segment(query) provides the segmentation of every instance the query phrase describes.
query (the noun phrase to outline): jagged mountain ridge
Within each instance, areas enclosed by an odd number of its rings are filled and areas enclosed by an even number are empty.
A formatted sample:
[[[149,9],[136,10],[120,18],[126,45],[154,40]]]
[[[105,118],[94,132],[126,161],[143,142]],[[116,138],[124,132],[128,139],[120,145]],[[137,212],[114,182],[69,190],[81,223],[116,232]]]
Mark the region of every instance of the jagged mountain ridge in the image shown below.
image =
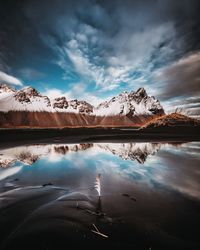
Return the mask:
[[[93,111],[93,106],[88,103],[84,101],[73,100],[67,101],[65,97],[59,97],[51,100],[50,98],[41,94],[35,89],[31,87],[27,87],[20,90],[16,90],[4,84],[0,85],[0,111],[6,112],[11,111],[25,111],[44,112],[42,111],[49,112],[58,112],[81,113],[89,113]]]
[[[164,112],[163,108],[155,97],[149,97],[146,92],[144,88],[139,88],[136,92],[132,91],[128,93],[129,92],[124,92],[115,97],[108,101],[101,103],[96,107],[92,105],[85,101],[73,100],[67,100],[66,97],[58,97],[54,99],[50,99],[49,97],[41,95],[37,90],[31,87],[27,87],[20,90],[15,90],[7,85],[3,84],[0,87],[0,111],[4,112],[13,111],[37,111],[58,112],[77,113],[93,115],[100,116],[123,115],[129,115],[131,116],[141,114],[163,114]]]
[[[95,114],[98,115],[111,115],[109,114],[116,115],[126,115],[131,116],[139,114],[163,114],[164,112],[163,107],[161,106],[159,101],[152,96],[151,97],[147,95],[146,90],[143,88],[139,88],[135,93],[134,91],[128,92],[124,92],[115,97],[114,97],[110,100],[102,103],[98,105],[95,109]]]
[[[97,126],[104,127],[116,127],[141,126],[151,119],[164,114],[164,110],[159,101],[154,97],[148,96],[144,88],[140,88],[135,92],[124,92],[112,98],[108,101],[101,103],[96,107],[85,101],[74,99],[76,100],[67,100],[64,96],[51,99],[47,96],[44,96],[35,89],[31,87],[26,87],[20,90],[19,91],[4,84],[0,84],[0,127],[12,128],[15,127],[44,127],[48,128],[75,127],[93,127]]]

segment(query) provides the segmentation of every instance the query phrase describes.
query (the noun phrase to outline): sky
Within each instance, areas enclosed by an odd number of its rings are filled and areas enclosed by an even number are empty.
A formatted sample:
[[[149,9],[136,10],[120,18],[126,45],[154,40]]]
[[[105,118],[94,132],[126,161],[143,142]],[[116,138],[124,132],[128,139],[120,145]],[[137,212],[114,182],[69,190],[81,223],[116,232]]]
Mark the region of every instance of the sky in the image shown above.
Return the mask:
[[[168,0],[63,0],[26,0],[20,1],[0,0],[0,82],[8,83],[17,88],[22,88],[26,86],[33,86],[43,94],[53,97],[64,95],[69,99],[78,99],[85,100],[95,105],[124,91],[135,91],[140,87],[144,87],[149,95],[155,95],[167,111],[174,111],[177,107],[183,112],[200,118],[200,0],[184,0],[180,1]]]

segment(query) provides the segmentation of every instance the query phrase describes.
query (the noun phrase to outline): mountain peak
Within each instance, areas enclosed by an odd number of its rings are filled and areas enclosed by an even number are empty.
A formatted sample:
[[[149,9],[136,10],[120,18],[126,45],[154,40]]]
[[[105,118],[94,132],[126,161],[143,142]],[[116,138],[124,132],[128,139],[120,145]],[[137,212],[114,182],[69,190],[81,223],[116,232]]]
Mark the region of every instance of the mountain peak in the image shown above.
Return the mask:
[[[30,96],[28,97],[35,96],[41,96],[41,94],[34,88],[30,86],[26,86],[28,87],[23,88],[21,91],[27,94],[28,95]]]
[[[96,107],[85,101],[81,101],[76,99],[72,100],[67,100],[66,97],[60,97],[50,100],[48,97],[41,94],[34,88],[30,86],[24,88],[20,90],[12,90],[9,86],[5,85],[0,85],[0,91],[2,99],[0,97],[0,111],[6,111],[6,112],[14,110],[21,111],[33,111],[60,112],[81,114],[85,114],[95,116],[105,116],[109,117],[116,116],[126,116],[132,119],[135,116],[141,116],[163,115],[164,111],[158,100],[153,97],[147,95],[145,88],[140,88],[135,92],[133,91],[129,92],[125,91],[107,101],[101,103]]]
[[[142,97],[148,96],[147,95],[147,94],[146,90],[142,87],[143,88],[140,88],[135,92],[136,94],[141,96]]]
[[[0,83],[0,92],[15,92],[16,90],[10,86],[6,84],[2,83],[1,85]]]
[[[69,105],[68,104],[68,100],[67,102],[66,97],[62,96],[64,97],[59,97],[54,99],[53,102],[53,108],[63,109],[67,109]]]
[[[139,88],[135,93],[134,91],[128,92],[123,92],[117,96],[109,100],[98,105],[95,109],[95,114],[98,115],[102,116],[117,115],[125,115],[129,116],[140,115],[153,115],[151,114],[157,115],[164,114],[164,110],[157,99],[153,98],[155,97],[148,96],[146,90],[143,88]]]

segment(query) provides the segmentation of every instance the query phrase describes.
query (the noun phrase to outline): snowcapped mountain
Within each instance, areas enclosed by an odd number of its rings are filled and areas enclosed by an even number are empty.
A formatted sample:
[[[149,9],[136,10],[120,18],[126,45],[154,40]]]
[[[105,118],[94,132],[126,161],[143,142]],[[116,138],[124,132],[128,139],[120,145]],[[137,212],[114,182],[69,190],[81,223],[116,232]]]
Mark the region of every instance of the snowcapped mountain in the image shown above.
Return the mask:
[[[16,92],[14,91],[16,90],[11,87],[5,84],[0,84],[0,93],[1,95],[12,92]]]
[[[26,87],[18,91],[4,84],[0,85],[0,111],[6,112],[11,111],[36,111],[40,112],[44,111],[49,112],[57,112],[80,113],[85,113],[90,114],[93,110],[93,106],[88,103],[84,101],[80,101],[76,100],[67,101],[65,97],[59,97],[51,100],[46,96],[41,95],[37,90],[31,87]]]
[[[95,107],[85,101],[71,100],[67,100],[66,97],[59,97],[51,100],[46,96],[41,95],[37,90],[31,87],[27,87],[20,90],[16,90],[4,84],[0,85],[0,111],[6,112],[11,111],[36,111],[59,112],[85,113],[87,114],[99,116],[127,115],[144,114],[157,114],[164,113],[163,109],[158,100],[155,99],[155,97],[149,97],[146,92],[144,88],[140,88],[135,92],[124,92],[108,101],[102,103]]]
[[[0,127],[22,126],[43,127],[54,127],[77,126],[125,126],[142,125],[153,117],[156,117],[164,114],[163,108],[158,100],[151,96],[148,96],[144,88],[140,88],[135,92],[124,92],[108,101],[102,103],[95,107],[87,102],[80,100],[67,100],[64,96],[51,99],[47,96],[44,96],[35,89],[31,87],[26,87],[20,90],[17,90],[5,84],[0,84]]]
[[[151,115],[152,114],[163,114],[164,112],[163,108],[160,104],[158,100],[155,99],[155,97],[149,97],[146,92],[144,88],[139,88],[136,92],[130,91],[132,92],[124,92],[122,93],[116,97],[114,97],[110,100],[100,104],[94,109],[94,113],[101,116],[108,115],[127,115],[131,116],[136,115],[147,114]]]

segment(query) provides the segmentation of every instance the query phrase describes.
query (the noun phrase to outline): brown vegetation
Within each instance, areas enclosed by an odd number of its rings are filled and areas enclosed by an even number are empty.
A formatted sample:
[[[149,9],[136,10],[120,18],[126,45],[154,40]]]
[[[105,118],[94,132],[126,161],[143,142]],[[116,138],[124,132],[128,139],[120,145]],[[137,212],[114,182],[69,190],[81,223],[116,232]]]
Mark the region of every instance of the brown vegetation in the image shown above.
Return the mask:
[[[200,121],[198,120],[187,116],[179,113],[172,113],[170,114],[165,115],[158,117],[157,117],[147,122],[143,127],[144,128],[162,127],[167,127],[184,126],[200,126]]]

